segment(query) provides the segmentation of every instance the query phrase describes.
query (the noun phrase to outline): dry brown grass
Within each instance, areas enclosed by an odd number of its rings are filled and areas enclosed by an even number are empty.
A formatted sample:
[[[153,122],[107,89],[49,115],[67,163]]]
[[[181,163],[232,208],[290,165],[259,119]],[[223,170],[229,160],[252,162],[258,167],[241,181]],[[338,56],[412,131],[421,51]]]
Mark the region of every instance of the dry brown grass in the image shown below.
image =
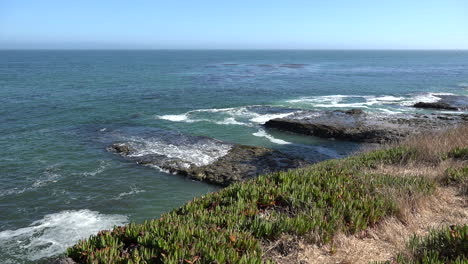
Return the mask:
[[[468,224],[468,199],[467,192],[460,194],[460,189],[455,187],[439,186],[433,196],[425,196],[421,194],[409,195],[398,189],[384,189],[385,194],[390,196],[398,203],[399,212],[396,216],[387,218],[377,226],[369,229],[359,234],[351,236],[340,234],[334,237],[333,242],[323,246],[318,246],[309,242],[305,236],[301,238],[286,236],[264,247],[268,249],[267,257],[271,258],[280,263],[368,263],[372,261],[382,261],[389,260],[398,253],[403,251],[410,236],[414,234],[423,235],[433,228],[456,224]],[[446,130],[410,136],[401,142],[382,147],[404,146],[415,151],[411,159],[401,164],[393,165],[381,165],[367,172],[371,174],[379,174],[396,175],[402,177],[425,177],[440,184],[447,175],[447,168],[460,168],[468,166],[468,160],[456,160],[447,158],[447,153],[457,147],[464,148],[468,147],[468,124]],[[460,185],[467,185],[466,181]]]
[[[273,258],[279,264],[294,263],[368,263],[372,261],[383,261],[390,260],[397,254],[405,250],[405,245],[412,234],[422,235],[427,234],[430,229],[438,228],[454,224],[468,224],[468,205],[465,199],[457,195],[457,191],[453,188],[439,188],[435,195],[419,202],[412,212],[407,211],[407,220],[403,223],[398,217],[391,217],[386,219],[377,226],[359,234],[352,236],[348,236],[341,234],[335,236],[333,242],[321,247],[307,242],[307,240],[286,236],[272,244],[269,244],[270,248],[275,247],[269,251],[269,257]]]
[[[410,136],[398,144],[417,150],[416,162],[417,161],[421,163],[432,164],[436,163],[437,164],[443,161],[443,154],[447,153],[457,147],[468,147],[468,124],[445,130],[442,130],[424,134],[417,134]]]

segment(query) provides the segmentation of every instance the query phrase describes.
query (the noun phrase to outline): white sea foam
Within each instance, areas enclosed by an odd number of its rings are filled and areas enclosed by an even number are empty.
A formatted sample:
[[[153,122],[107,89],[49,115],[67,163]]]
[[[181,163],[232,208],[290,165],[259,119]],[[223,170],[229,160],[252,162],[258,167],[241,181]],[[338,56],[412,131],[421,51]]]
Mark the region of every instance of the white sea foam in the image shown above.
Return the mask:
[[[254,110],[262,107],[266,108],[266,106],[257,106],[253,106],[243,107],[211,109],[201,109],[189,111],[185,113],[177,115],[168,115],[156,116],[156,118],[177,122],[184,122],[188,123],[199,122],[208,122],[223,125],[240,125],[252,127],[253,126],[264,123],[271,119],[285,117],[293,113],[293,111],[286,113],[270,113],[268,111],[259,111],[264,113],[259,113]]]
[[[200,140],[193,142],[188,142],[181,144],[177,144],[171,143],[159,138],[148,138],[132,137],[127,139],[132,148],[136,150],[130,157],[138,157],[148,155],[162,155],[169,158],[174,158],[199,166],[207,165],[215,161],[228,153],[232,146],[232,145],[213,140]]]
[[[10,195],[16,194],[20,194],[32,188],[19,188],[15,187],[15,188],[8,189],[1,191],[0,192],[0,197]]]
[[[175,171],[171,172],[170,170],[164,169],[159,166],[152,164],[150,164],[146,166],[153,168],[154,168],[160,171],[165,173],[170,174],[176,175],[178,173]]]
[[[97,175],[103,172],[109,165],[110,164],[104,161],[100,161],[99,167],[93,171],[87,172],[82,173],[82,175],[86,177],[90,176],[92,177]]]
[[[449,95],[455,95],[451,93],[425,93],[423,94],[418,94],[413,96],[407,100],[403,101],[401,104],[406,106],[410,106],[413,105],[418,102],[423,102],[430,103],[439,101],[441,98],[438,96]]]
[[[396,110],[392,108],[400,106],[411,106],[418,102],[435,102],[441,99],[440,96],[445,95],[454,95],[450,93],[423,93],[414,95],[402,96],[385,95],[379,96],[349,95],[334,95],[320,96],[304,97],[297,99],[289,100],[285,101],[290,104],[309,105],[312,107],[329,108],[371,108],[387,113],[397,113],[401,111],[401,109]],[[357,98],[359,102],[354,102]]]
[[[0,197],[10,195],[14,195],[21,194],[25,192],[34,190],[38,188],[43,187],[50,184],[51,183],[56,183],[62,176],[59,172],[58,174],[59,169],[57,169],[58,164],[56,164],[46,168],[43,174],[44,175],[41,175],[36,179],[34,181],[30,186],[22,188],[17,187],[1,191],[0,192]]]
[[[329,95],[327,96],[321,96],[303,97],[298,99],[288,100],[286,101],[289,103],[323,103],[336,104],[342,101],[344,99],[342,98],[351,97],[353,96],[341,95]]]
[[[252,134],[257,137],[264,137],[266,138],[273,143],[283,145],[287,144],[291,144],[291,142],[289,142],[279,139],[275,138],[269,134],[267,133],[263,130],[259,130],[258,132]]]
[[[294,113],[284,113],[280,114],[266,114],[260,115],[262,114],[255,114],[257,115],[249,120],[251,121],[258,124],[263,124],[272,119],[279,118],[283,118],[293,114]]]
[[[232,117],[228,117],[230,118],[227,118],[222,121],[215,121],[216,124],[225,125],[246,125],[245,123],[239,122],[234,118]],[[212,121],[210,120],[204,120],[207,121]]]
[[[133,187],[129,188],[132,189],[128,192],[125,192],[121,193],[117,196],[111,199],[115,200],[119,200],[126,196],[128,196],[140,193],[147,192],[144,190],[138,189],[138,188],[133,186]]]
[[[160,119],[162,119],[175,122],[181,122],[188,121],[188,117],[187,114],[182,114],[178,115],[168,115],[156,116]]]
[[[116,225],[122,225],[128,222],[127,216],[117,215],[105,215],[98,212],[87,210],[80,210],[78,211],[64,211],[57,213],[47,215],[26,227],[14,230],[7,230],[0,232],[0,246],[5,252],[13,257],[26,258],[32,261],[38,260],[42,258],[53,256],[61,253],[81,239],[83,239],[104,229],[109,229]]]

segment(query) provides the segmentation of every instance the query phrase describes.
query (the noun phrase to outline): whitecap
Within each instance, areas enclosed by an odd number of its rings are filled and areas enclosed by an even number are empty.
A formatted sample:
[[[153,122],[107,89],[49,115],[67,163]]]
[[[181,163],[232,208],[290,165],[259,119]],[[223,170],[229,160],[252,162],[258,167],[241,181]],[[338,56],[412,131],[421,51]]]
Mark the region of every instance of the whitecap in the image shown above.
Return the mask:
[[[288,109],[281,109],[282,113],[277,113],[278,108],[272,108],[268,106],[253,105],[251,106],[246,106],[230,108],[197,109],[178,115],[170,115],[156,116],[156,118],[177,122],[184,122],[188,123],[199,122],[208,122],[220,125],[239,125],[252,127],[266,122],[271,119],[285,117],[296,111],[292,110],[288,113],[284,113]]]
[[[257,137],[262,137],[266,138],[273,143],[282,145],[291,144],[291,142],[289,142],[279,139],[275,138],[269,134],[267,133],[263,130],[259,130],[258,132],[252,134]]]
[[[7,230],[0,232],[0,246],[4,252],[12,257],[34,261],[44,258],[54,256],[64,252],[69,247],[75,244],[80,240],[88,237],[104,229],[109,229],[117,225],[122,225],[128,222],[127,217],[122,215],[107,215],[85,209],[76,211],[62,211],[58,213],[49,214],[25,227],[14,230]]]
[[[156,116],[160,119],[162,119],[175,122],[181,122],[188,121],[188,117],[187,114],[182,114],[178,115],[168,115]]]
[[[231,117],[227,118],[222,121],[213,121],[217,124],[224,125],[247,125],[244,123],[239,122],[234,118]],[[207,121],[212,121],[210,120],[204,120]]]

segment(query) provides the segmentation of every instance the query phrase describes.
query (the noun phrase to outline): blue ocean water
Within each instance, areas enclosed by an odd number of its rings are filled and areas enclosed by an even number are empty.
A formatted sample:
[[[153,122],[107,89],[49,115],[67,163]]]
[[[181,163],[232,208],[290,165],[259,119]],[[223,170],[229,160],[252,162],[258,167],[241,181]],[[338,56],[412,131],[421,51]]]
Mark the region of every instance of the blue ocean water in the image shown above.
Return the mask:
[[[358,108],[388,114],[418,111],[409,106],[418,101],[436,101],[441,94],[468,95],[468,51],[191,51],[0,51],[0,144],[2,152],[0,159],[0,263],[31,263],[64,252],[65,248],[101,229],[130,222],[141,222],[181,205],[192,198],[217,189],[216,187],[134,164],[106,151],[108,145],[117,141],[134,141],[140,144],[142,153],[155,153],[173,156],[204,164],[216,158],[212,150],[218,147],[192,143],[175,143],[180,135],[206,136],[230,142],[275,148],[312,161],[344,156],[360,147],[356,144],[305,137],[264,129],[261,125],[270,118],[285,116],[302,109],[335,109]]]

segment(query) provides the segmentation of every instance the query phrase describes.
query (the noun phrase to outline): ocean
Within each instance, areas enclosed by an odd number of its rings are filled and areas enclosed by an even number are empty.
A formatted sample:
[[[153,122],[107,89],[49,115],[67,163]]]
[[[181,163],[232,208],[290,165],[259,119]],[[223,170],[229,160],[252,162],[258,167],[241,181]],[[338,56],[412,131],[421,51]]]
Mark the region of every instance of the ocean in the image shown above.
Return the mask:
[[[0,159],[0,263],[35,263],[64,252],[66,248],[100,230],[131,222],[138,222],[157,217],[195,197],[218,190],[216,186],[194,181],[153,168],[138,165],[107,151],[106,147],[115,142],[132,141],[139,147],[139,152],[178,157],[196,164],[209,164],[225,151],[221,145],[187,141],[187,136],[205,136],[228,142],[269,147],[312,161],[343,157],[358,150],[360,144],[313,138],[265,129],[262,124],[272,118],[285,116],[304,109],[341,109],[358,108],[387,115],[420,111],[411,107],[416,101],[430,102],[445,94],[468,95],[468,51],[342,51],[220,50],[88,51],[58,50],[24,51],[0,50],[0,144],[2,152]]]

